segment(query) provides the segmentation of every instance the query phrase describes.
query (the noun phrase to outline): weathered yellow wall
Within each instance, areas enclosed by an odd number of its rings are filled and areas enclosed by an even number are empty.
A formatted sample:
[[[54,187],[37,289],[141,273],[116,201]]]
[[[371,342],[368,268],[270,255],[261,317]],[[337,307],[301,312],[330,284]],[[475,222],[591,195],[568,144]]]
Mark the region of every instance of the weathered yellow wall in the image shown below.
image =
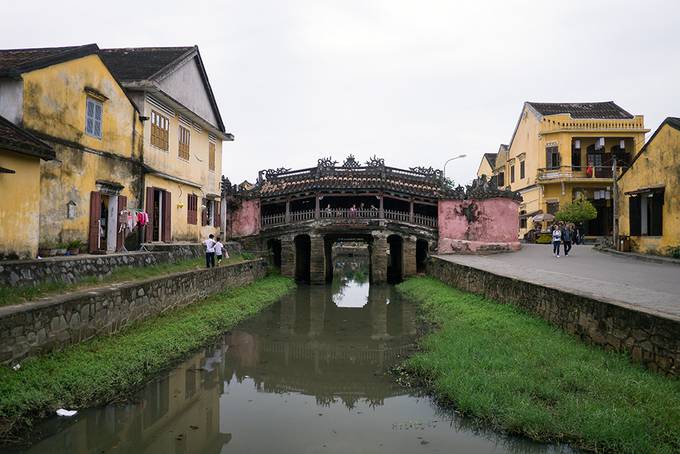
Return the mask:
[[[667,248],[673,246],[680,246],[680,131],[670,126],[665,123],[648,144],[646,148],[633,165],[618,181],[619,195],[618,201],[619,217],[619,230],[621,235],[629,235],[629,196],[625,196],[625,192],[661,185],[665,186],[663,213],[663,233],[662,237],[642,236],[631,238],[633,249],[639,252],[646,253],[664,254],[668,253]]]
[[[221,195],[222,155],[222,141],[218,139],[214,141],[216,146],[215,171],[209,171],[209,132],[204,129],[199,130],[180,121],[179,116],[175,115],[169,115],[145,101],[144,108],[144,115],[150,117],[152,109],[168,118],[170,124],[169,129],[169,149],[166,151],[151,145],[151,122],[147,121],[144,125],[144,142],[145,152],[144,157],[145,163],[155,170],[200,185],[201,189],[164,179],[156,175],[147,175],[145,187],[159,187],[172,192],[172,201],[174,208],[172,215],[172,240],[177,241],[196,241],[206,237],[210,233],[218,235],[220,230],[211,226],[201,227],[201,211],[200,206],[204,197],[209,194]],[[187,224],[187,192],[196,194],[199,198],[198,226]],[[179,157],[179,124],[190,130],[190,157],[188,161]],[[184,206],[178,208],[178,202]]]
[[[146,187],[153,187],[166,190],[171,193],[171,203],[172,207],[171,218],[171,231],[173,241],[186,241],[195,242],[205,238],[210,234],[219,235],[219,228],[201,225],[201,207],[203,195],[200,189],[176,182],[154,175],[146,175]],[[194,194],[198,196],[199,210],[197,225],[188,224],[187,220],[188,209],[187,200],[188,194]]]
[[[40,243],[49,244],[79,240],[87,244],[90,210],[90,192],[98,190],[96,180],[112,181],[124,185],[121,195],[128,196],[128,207],[139,207],[139,196],[141,192],[141,168],[140,164],[143,127],[133,106],[123,91],[96,54],[91,55],[24,74],[24,126],[47,136],[46,140],[55,148],[57,160],[41,163]],[[103,104],[101,140],[85,134],[87,88],[93,89],[107,97]],[[66,219],[68,201],[76,202],[76,218]]]
[[[481,162],[477,172],[477,177],[481,177],[483,175],[489,178],[493,175],[493,170],[494,170],[490,165],[487,159],[483,156],[481,160]]]
[[[125,157],[132,157],[134,148],[137,156],[139,149],[133,141],[141,138],[142,126],[130,101],[97,55],[91,55],[23,74],[24,84],[24,105],[23,126],[30,129],[91,148],[95,150],[108,152]],[[86,88],[91,88],[105,95],[109,99],[103,102],[102,138],[100,139],[85,134],[86,108]],[[136,136],[133,140],[133,134],[136,130]]]
[[[39,222],[38,213],[40,202],[40,159],[0,149],[0,167],[15,170],[16,174],[0,174],[0,194],[2,194],[2,203],[0,203],[0,258],[34,258],[37,254],[39,238]]]

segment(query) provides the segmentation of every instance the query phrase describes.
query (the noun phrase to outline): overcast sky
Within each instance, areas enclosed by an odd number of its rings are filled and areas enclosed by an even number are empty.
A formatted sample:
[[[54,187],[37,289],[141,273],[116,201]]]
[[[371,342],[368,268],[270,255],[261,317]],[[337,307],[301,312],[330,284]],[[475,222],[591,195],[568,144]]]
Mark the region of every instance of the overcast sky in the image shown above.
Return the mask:
[[[614,101],[633,114],[644,114],[647,127],[654,130],[666,116],[680,116],[680,37],[680,1],[471,1],[270,0],[215,1],[119,0],[107,4],[88,1],[39,1],[3,2],[0,48],[59,46],[95,42],[101,47],[121,47],[199,45],[227,130],[236,136],[234,143],[225,143],[223,172],[234,182],[254,180],[259,169],[285,166],[295,168],[314,166],[318,157],[331,156],[341,162],[350,152],[363,162],[375,153],[390,165],[402,167],[421,165],[441,168],[446,159],[464,152],[468,157],[450,164],[446,173],[462,184],[474,177],[482,153],[496,151],[500,143],[508,143],[524,101],[559,102]]]

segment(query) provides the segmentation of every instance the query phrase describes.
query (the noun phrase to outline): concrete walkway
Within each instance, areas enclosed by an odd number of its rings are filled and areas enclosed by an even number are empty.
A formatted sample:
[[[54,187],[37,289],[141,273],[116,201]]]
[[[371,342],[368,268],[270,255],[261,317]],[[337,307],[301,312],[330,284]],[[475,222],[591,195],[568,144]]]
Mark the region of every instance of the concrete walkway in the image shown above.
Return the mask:
[[[623,257],[600,253],[589,246],[575,246],[568,257],[555,258],[552,254],[552,245],[524,244],[519,252],[484,256],[446,255],[436,256],[442,259],[505,276],[560,289],[598,299],[608,301],[645,312],[680,320],[680,267],[672,264],[661,264],[645,262],[629,257]]]

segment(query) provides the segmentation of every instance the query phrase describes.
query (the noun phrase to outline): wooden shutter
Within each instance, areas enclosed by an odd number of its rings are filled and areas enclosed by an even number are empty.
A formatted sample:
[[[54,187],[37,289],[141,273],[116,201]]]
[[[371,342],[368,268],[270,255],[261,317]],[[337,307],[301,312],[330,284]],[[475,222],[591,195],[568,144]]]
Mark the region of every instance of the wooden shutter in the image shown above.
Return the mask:
[[[96,191],[92,191],[90,201],[90,211],[89,234],[88,244],[90,253],[98,250],[99,228],[99,222],[101,215],[101,197],[100,193]]]
[[[171,242],[171,193],[167,191],[163,191],[163,211],[162,209],[163,216],[161,237],[162,241],[167,242]]]
[[[148,215],[149,221],[146,226],[145,237],[145,241],[149,242],[153,241],[153,234],[154,212],[154,187],[147,187],[146,192],[146,212]]]
[[[187,197],[187,223],[189,224],[193,224],[193,207],[192,202],[193,204],[192,194],[188,194]]]
[[[663,236],[663,208],[664,192],[655,192],[653,196],[648,199],[649,212],[648,224],[649,222],[649,235],[656,236]]]
[[[121,231],[121,225],[127,221],[125,220],[121,221],[120,211],[127,210],[127,196],[118,196],[118,206],[117,221],[118,219],[117,228],[117,232],[116,251],[122,251],[125,238],[125,231]]]
[[[641,232],[641,206],[640,197],[629,197],[629,232],[630,236],[640,236]]]
[[[219,201],[214,201],[214,227],[215,227],[219,228],[221,224],[221,214],[220,210],[221,208],[220,204],[221,205]]]

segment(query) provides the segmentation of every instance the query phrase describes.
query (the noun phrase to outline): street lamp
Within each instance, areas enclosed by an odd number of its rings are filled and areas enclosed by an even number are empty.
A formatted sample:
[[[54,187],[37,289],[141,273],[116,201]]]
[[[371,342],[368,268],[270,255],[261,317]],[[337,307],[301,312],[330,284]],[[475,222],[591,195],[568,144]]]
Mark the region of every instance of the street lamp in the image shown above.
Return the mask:
[[[461,155],[454,157],[451,158],[446,161],[444,165],[443,173],[443,177],[446,178],[446,167],[449,162],[460,158],[465,158],[466,156],[466,154],[461,154]]]

